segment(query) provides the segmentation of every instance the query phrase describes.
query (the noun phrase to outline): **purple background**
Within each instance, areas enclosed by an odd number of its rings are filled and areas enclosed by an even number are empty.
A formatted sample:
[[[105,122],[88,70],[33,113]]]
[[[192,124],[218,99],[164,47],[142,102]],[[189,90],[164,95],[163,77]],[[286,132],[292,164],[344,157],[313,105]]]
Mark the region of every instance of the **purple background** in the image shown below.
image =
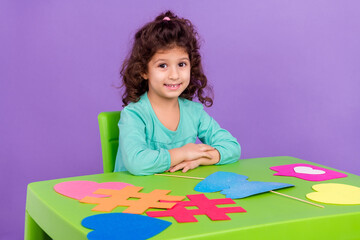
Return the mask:
[[[288,155],[322,164],[360,175],[360,44],[360,28],[359,1],[210,1],[206,0],[158,1],[135,0],[126,2],[117,0],[97,1],[88,0],[66,1],[25,1],[1,0],[0,5],[0,113],[1,205],[0,239],[22,239],[26,193],[26,187],[29,182],[81,175],[102,173],[102,162],[97,120],[97,114],[103,111],[120,110],[122,105],[118,91],[111,86],[119,83],[119,67],[130,47],[130,42],[135,30],[164,10],[172,8],[178,15],[191,19],[203,39],[202,48],[205,71],[215,90],[215,105],[207,111],[242,144],[242,158],[249,158]]]

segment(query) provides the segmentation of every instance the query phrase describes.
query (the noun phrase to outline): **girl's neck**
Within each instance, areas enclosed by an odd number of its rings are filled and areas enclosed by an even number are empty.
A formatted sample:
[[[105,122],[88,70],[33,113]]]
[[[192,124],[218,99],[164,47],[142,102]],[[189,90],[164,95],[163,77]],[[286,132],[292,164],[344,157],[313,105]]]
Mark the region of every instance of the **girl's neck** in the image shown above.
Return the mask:
[[[162,98],[155,95],[155,96],[152,95],[148,93],[148,98],[153,108],[166,110],[166,109],[170,110],[171,109],[178,109],[179,107],[178,98],[174,98],[170,99]]]
[[[179,125],[180,121],[180,108],[178,100],[178,98],[171,99],[167,99],[161,98],[156,96],[148,95],[148,98],[151,106],[156,116],[163,126],[169,130],[174,131],[176,131]]]

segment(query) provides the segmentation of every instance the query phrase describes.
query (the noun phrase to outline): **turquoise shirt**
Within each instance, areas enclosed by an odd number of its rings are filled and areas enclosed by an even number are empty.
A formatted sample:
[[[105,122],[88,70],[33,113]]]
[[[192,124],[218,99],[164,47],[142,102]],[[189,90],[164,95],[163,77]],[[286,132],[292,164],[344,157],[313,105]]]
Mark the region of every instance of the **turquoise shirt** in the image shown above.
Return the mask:
[[[180,112],[180,120],[176,131],[172,131],[168,129],[160,122],[155,113],[148,98],[147,93],[144,93],[138,102],[127,105],[121,112],[121,117],[119,123],[119,146],[114,171],[128,171],[135,175],[149,175],[166,171],[170,168],[170,154],[168,150],[181,147],[189,143],[195,143],[198,137],[200,141],[217,149],[220,154],[220,161],[216,164],[224,164],[236,162],[240,157],[240,146],[236,139],[227,131],[221,128],[217,122],[204,111],[202,104],[178,97]]]

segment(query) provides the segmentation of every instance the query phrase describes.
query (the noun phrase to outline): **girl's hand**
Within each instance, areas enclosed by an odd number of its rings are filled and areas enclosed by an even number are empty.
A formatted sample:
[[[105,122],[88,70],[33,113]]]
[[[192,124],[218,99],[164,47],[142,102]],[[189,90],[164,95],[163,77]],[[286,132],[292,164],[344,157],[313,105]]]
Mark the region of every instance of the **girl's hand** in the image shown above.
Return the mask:
[[[189,143],[180,148],[183,152],[184,154],[184,160],[187,161],[195,160],[201,158],[212,158],[212,156],[208,151],[214,150],[214,148],[208,145],[204,144],[201,144]]]
[[[178,164],[173,166],[168,170],[165,172],[173,172],[183,169],[182,172],[184,173],[191,169],[194,169],[201,165],[212,165],[218,163],[220,160],[220,153],[215,149],[208,152],[211,156],[211,158],[200,158],[195,160],[189,161],[184,161]]]
[[[202,159],[198,159],[196,160],[188,161],[184,161],[172,167],[167,171],[172,172],[174,172],[182,169],[183,174],[184,173],[191,169],[194,169],[201,165],[201,162],[204,160]]]
[[[189,161],[196,160],[200,158],[204,158],[208,160],[212,159],[213,157],[212,151],[213,152],[217,152],[217,150],[209,145],[203,144],[201,144],[189,143],[179,148],[170,149],[169,151],[171,160],[171,162],[170,166],[173,167],[179,164],[184,161]]]

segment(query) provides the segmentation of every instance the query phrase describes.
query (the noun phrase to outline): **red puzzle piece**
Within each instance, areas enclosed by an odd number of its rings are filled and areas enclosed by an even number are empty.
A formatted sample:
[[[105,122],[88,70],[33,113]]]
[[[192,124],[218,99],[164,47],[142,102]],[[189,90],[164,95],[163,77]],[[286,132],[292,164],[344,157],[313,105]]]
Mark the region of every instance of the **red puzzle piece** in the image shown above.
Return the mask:
[[[175,206],[168,210],[164,211],[149,211],[145,213],[151,217],[163,217],[172,216],[176,221],[181,223],[188,222],[195,222],[199,221],[193,215],[206,215],[212,220],[230,220],[232,219],[225,214],[227,213],[246,212],[246,210],[241,207],[228,207],[220,208],[215,205],[224,204],[235,204],[234,200],[229,198],[215,199],[209,199],[203,194],[198,194],[194,195],[187,195],[190,201],[186,201],[178,202]],[[186,206],[194,206],[199,209],[187,209]]]

